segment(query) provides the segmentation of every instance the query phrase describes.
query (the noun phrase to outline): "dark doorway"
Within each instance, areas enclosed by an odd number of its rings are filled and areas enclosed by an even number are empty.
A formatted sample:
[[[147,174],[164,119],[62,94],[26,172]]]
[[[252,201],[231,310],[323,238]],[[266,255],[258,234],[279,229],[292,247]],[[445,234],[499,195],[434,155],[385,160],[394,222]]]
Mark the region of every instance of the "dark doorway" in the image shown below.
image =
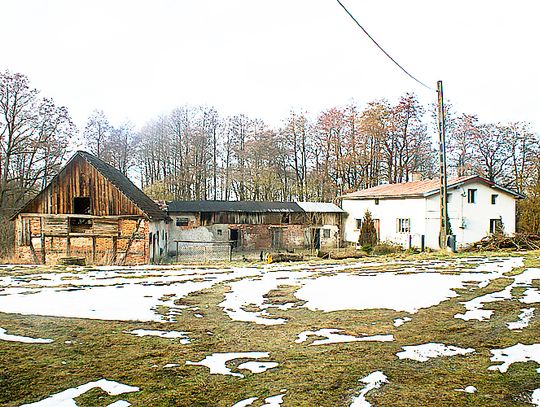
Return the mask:
[[[272,229],[272,248],[275,249],[281,249],[283,245],[283,230],[279,228],[276,228]]]
[[[80,215],[91,215],[91,205],[89,197],[74,197],[72,210],[73,214]],[[85,233],[92,228],[92,220],[87,218],[69,218],[70,228],[70,232],[75,233]]]
[[[313,248],[316,249],[320,249],[321,245],[320,244],[320,238],[321,230],[317,228],[314,231]]]
[[[239,244],[239,233],[238,229],[230,229],[230,237],[231,243],[233,248],[238,248]]]

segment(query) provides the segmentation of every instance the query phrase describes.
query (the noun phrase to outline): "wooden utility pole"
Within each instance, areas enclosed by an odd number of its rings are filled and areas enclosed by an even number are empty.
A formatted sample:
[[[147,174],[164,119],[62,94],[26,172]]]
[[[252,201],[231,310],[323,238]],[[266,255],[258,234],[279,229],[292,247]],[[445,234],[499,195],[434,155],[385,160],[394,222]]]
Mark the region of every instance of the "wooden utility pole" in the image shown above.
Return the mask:
[[[443,86],[442,81],[437,81],[438,105],[438,122],[439,144],[439,153],[440,169],[439,173],[440,177],[440,234],[439,245],[442,250],[445,250],[447,246],[447,237],[448,227],[447,223],[448,219],[447,192],[446,154],[445,131],[445,118],[443,94]]]

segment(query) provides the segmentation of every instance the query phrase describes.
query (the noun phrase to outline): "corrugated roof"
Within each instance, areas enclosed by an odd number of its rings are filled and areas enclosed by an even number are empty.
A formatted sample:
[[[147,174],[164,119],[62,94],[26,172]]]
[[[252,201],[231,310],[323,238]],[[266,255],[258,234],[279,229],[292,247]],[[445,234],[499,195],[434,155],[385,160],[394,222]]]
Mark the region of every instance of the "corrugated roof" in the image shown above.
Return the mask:
[[[79,155],[95,168],[117,188],[143,212],[152,220],[164,220],[168,219],[167,214],[149,197],[132,182],[120,171],[91,154],[84,151],[77,151],[75,155]]]
[[[270,213],[274,212],[297,213],[313,212],[326,213],[342,213],[343,211],[338,207],[331,203],[299,202],[241,201],[235,201],[210,200],[206,201],[173,201],[168,204],[168,211],[172,213],[179,212],[233,212],[256,213]]]
[[[248,201],[232,201],[210,200],[202,200],[198,201],[173,201],[168,204],[168,212],[243,212],[260,213],[283,212],[293,213],[296,212],[300,213],[303,212],[299,205],[293,202],[270,202]]]
[[[365,189],[341,196],[344,199],[358,199],[389,198],[416,197],[425,197],[439,192],[440,181],[438,180],[427,180],[393,184],[387,184]],[[482,177],[473,175],[449,178],[447,183],[449,188],[457,187],[462,184],[474,181],[479,181],[489,185],[493,188],[495,188],[513,195],[517,197],[522,197],[522,195],[494,183]]]
[[[336,205],[332,203],[318,202],[296,202],[302,208],[304,212],[311,213],[344,213],[344,211]]]

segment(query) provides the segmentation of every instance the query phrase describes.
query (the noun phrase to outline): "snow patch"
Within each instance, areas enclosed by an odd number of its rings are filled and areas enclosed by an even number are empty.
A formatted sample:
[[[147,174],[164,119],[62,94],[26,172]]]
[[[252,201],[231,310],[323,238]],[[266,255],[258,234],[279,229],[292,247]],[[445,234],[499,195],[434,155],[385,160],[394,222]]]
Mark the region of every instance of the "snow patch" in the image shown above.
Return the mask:
[[[271,396],[267,398],[263,401],[266,403],[261,406],[262,407],[278,407],[283,403],[283,399],[285,395],[286,394],[278,394],[280,395]]]
[[[249,405],[253,405],[251,404],[259,398],[255,397],[250,397],[252,398],[245,399],[238,402],[233,405],[232,407],[245,407]]]
[[[53,341],[52,339],[34,338],[22,336],[14,335],[7,334],[5,329],[1,328],[0,329],[0,340],[8,341],[13,342],[29,343],[38,344],[43,344],[52,343]]]
[[[202,360],[198,362],[186,361],[186,365],[192,365],[205,366],[210,369],[210,374],[217,374],[228,375],[243,378],[244,374],[232,372],[226,365],[227,362],[237,359],[260,359],[269,357],[269,352],[244,352],[242,353],[215,353],[206,357]]]
[[[171,339],[181,339],[179,342],[182,344],[186,344],[190,343],[190,339],[187,337],[187,333],[178,331],[171,331],[153,330],[138,329],[131,331],[124,331],[127,333],[135,335],[140,337],[149,336],[154,336],[162,338]]]
[[[448,346],[440,343],[428,343],[424,344],[409,346],[402,346],[403,351],[396,354],[399,359],[409,359],[424,362],[431,358],[455,356],[456,355],[464,355],[476,351],[472,348],[460,348],[452,345]]]
[[[526,345],[519,343],[515,345],[507,348],[491,350],[492,356],[490,360],[494,362],[502,362],[502,364],[490,366],[488,370],[498,370],[504,374],[513,363],[533,361],[540,364],[540,343],[536,344]],[[540,372],[540,369],[536,370]]]
[[[518,321],[514,322],[511,322],[507,323],[507,325],[508,329],[513,330],[523,329],[527,327],[532,319],[534,315],[535,308],[523,308],[525,309],[521,309],[521,312],[518,316]]]
[[[308,340],[309,336],[322,336],[327,338],[313,341],[310,345],[317,345],[352,342],[363,341],[371,341],[386,342],[394,340],[393,335],[380,335],[357,337],[345,334],[338,334],[344,330],[338,329],[320,329],[316,331],[305,331],[300,333],[295,341],[297,343],[302,343]]]
[[[36,403],[26,404],[20,407],[30,406],[41,407],[56,407],[61,406],[66,407],[77,406],[74,399],[94,388],[100,388],[110,395],[118,395],[127,393],[140,391],[138,387],[130,386],[117,382],[104,379],[97,380],[99,381],[90,382],[80,386],[62,391]]]
[[[410,321],[413,320],[409,317],[406,317],[406,316],[402,318],[398,318],[394,319],[393,325],[396,327],[399,327],[405,323]]]
[[[278,362],[256,362],[250,361],[252,362],[245,362],[239,365],[237,369],[242,369],[249,370],[253,373],[261,373],[278,366]]]
[[[361,390],[359,396],[355,397],[349,407],[368,407],[372,405],[364,398],[368,392],[374,389],[380,388],[383,384],[388,383],[387,376],[381,371],[376,371],[359,380],[361,382],[367,385]]]
[[[455,391],[457,391],[472,394],[476,392],[477,390],[478,389],[474,386],[468,386],[463,389],[455,389]]]

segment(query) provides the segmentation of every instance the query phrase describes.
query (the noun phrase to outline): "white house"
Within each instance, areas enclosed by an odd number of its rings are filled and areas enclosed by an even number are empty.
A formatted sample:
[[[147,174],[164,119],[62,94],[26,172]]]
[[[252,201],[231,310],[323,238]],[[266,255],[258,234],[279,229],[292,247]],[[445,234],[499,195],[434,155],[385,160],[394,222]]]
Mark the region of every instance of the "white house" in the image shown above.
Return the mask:
[[[439,180],[425,180],[396,184],[389,184],[377,186],[342,196],[342,208],[347,214],[344,224],[344,240],[350,242],[358,242],[360,225],[367,209],[371,212],[380,241],[388,241],[401,244],[405,247],[421,247],[423,241],[426,248],[439,249],[440,202],[439,193]],[[456,247],[463,247],[480,239],[500,228],[507,234],[515,234],[516,216],[516,200],[523,196],[479,176],[464,176],[448,179],[448,212],[452,233],[456,238]]]

